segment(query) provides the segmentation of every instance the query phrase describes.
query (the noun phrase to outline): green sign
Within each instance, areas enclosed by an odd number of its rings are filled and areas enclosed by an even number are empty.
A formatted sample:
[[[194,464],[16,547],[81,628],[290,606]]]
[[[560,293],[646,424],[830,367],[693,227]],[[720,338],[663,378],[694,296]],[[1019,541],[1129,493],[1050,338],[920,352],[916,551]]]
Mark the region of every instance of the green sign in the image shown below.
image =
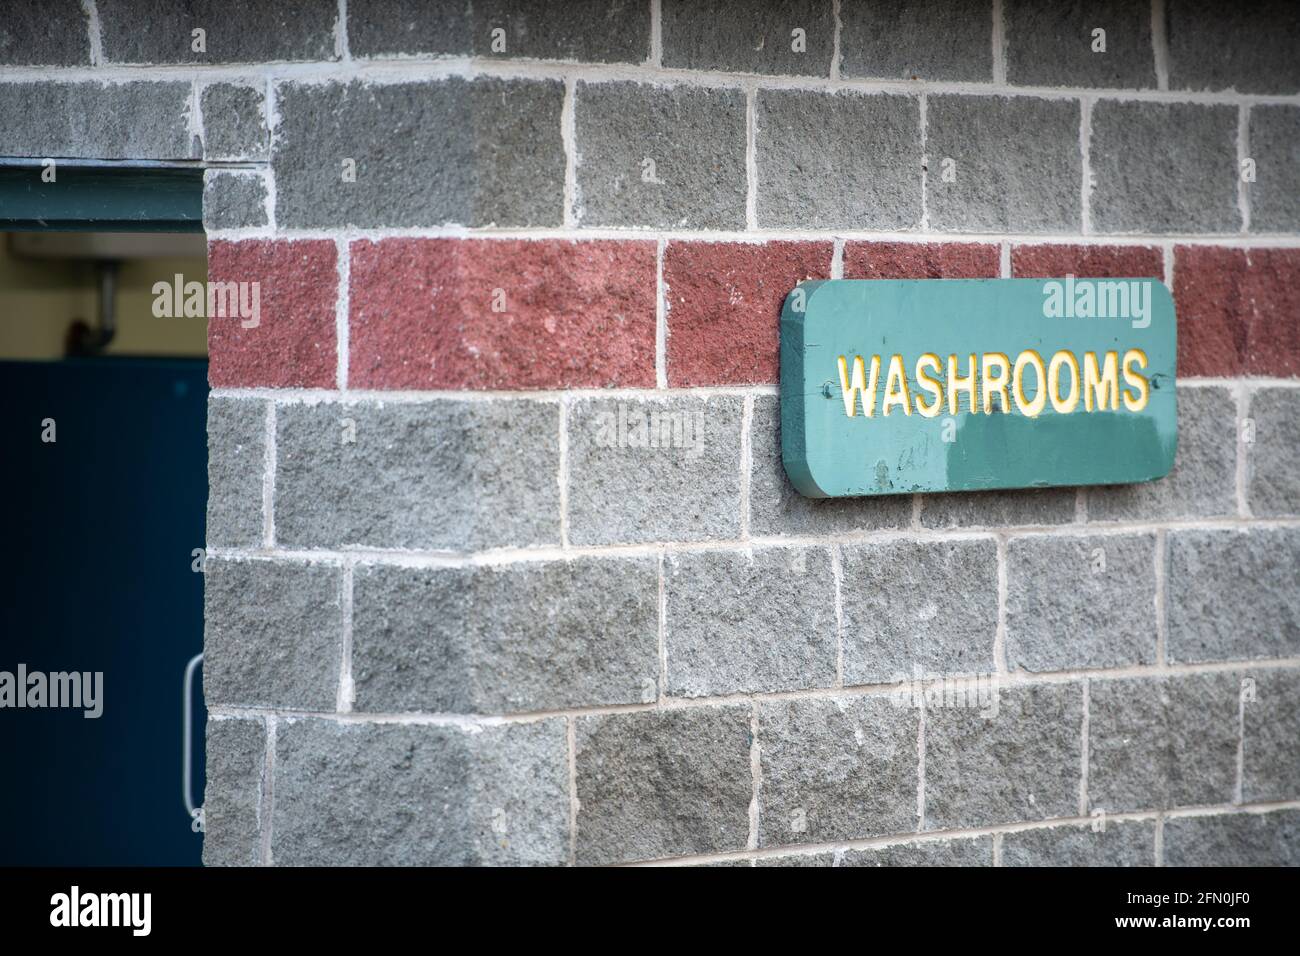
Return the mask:
[[[792,483],[805,497],[830,497],[1142,482],[1168,474],[1177,445],[1175,374],[1176,334],[1173,300],[1163,284],[1153,279],[1066,279],[1049,280],[836,280],[803,282],[787,296],[781,319],[781,395],[783,460]]]

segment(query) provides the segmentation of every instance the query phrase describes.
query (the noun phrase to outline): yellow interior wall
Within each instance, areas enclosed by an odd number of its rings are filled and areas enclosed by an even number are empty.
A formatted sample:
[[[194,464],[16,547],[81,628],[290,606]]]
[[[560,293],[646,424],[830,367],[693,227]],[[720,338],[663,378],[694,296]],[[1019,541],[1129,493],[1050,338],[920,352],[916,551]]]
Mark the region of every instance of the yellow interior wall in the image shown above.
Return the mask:
[[[0,232],[0,359],[48,360],[63,358],[66,334],[73,320],[80,318],[95,328],[98,323],[98,277],[93,263],[85,261],[15,257],[6,235]],[[163,280],[170,285],[178,272],[187,281],[207,282],[206,258],[126,259],[119,268],[116,299],[118,332],[103,354],[114,355],[206,357],[206,318],[158,318],[153,315],[153,284]]]

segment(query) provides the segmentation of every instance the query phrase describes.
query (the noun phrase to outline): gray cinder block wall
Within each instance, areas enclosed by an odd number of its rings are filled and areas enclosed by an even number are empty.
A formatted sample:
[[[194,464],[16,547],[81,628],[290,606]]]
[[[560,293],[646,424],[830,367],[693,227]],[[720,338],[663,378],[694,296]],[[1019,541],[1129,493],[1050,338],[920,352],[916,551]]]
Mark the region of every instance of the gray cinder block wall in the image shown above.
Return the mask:
[[[209,864],[613,864],[645,861],[752,865],[1295,864],[1300,862],[1300,132],[1300,16],[1290,3],[809,0],[746,3],[739,0],[304,0],[300,3],[19,0],[0,19],[0,156],[186,161],[206,167],[211,279],[260,283],[261,323],[212,317],[205,691],[209,707],[205,858]],[[795,495],[779,466],[776,336],[779,301],[800,279],[1066,275],[1157,276],[1173,288],[1179,309],[1179,456],[1172,476],[1148,486],[816,502]]]

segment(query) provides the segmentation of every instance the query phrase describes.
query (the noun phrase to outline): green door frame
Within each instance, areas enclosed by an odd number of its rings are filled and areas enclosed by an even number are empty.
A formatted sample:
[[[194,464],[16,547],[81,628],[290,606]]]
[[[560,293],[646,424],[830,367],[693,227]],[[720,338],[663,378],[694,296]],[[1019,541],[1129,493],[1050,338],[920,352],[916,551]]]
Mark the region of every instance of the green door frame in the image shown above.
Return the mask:
[[[20,160],[0,160],[0,230],[43,230],[92,232],[202,232],[203,167],[192,164],[147,163],[113,163],[76,160]]]

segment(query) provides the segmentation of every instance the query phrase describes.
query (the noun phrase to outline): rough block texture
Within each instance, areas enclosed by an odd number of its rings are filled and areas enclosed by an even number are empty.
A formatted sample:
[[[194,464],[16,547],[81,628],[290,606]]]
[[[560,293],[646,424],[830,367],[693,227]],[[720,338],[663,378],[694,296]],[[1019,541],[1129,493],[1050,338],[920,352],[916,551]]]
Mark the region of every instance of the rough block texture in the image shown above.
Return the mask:
[[[1180,246],[1175,248],[1174,291],[1178,320],[1178,375],[1226,376],[1243,375],[1300,377],[1300,325],[1294,318],[1300,308],[1300,249],[1235,249],[1206,246]]]
[[[1238,428],[1236,400],[1230,389],[1218,387],[1182,387],[1178,392],[1178,445],[1173,468],[1169,475],[1156,481],[1124,486],[1092,487],[1086,491],[1089,520],[1142,520],[1153,517],[1178,518],[1228,516],[1236,513],[1235,478]]]
[[[1075,245],[1053,244],[1013,245],[1011,251],[1012,278],[1058,278],[1069,275],[1081,278],[1122,278],[1145,277],[1164,279],[1163,253],[1158,247],[1133,245]]]
[[[472,48],[472,28],[469,4],[454,0],[369,0],[363,5],[349,4],[347,23],[350,53],[355,57],[405,57],[439,55],[468,55]]]
[[[651,387],[655,380],[655,245],[649,242],[619,241],[391,239],[354,242],[351,247],[349,385],[361,388],[445,389],[510,389],[619,386]]]
[[[1079,684],[1046,684],[1032,687],[1001,687],[995,711],[973,707],[926,707],[925,829],[984,826],[1015,821],[1028,821],[1076,815],[1078,807],[1081,758],[1082,697]]]
[[[266,730],[262,720],[209,719],[206,729],[206,782],[203,802],[205,833],[203,844],[203,863],[207,866],[252,866],[260,861],[260,819],[266,757]]]
[[[782,462],[779,400],[773,396],[760,395],[754,397],[750,431],[751,454],[750,483],[750,532],[756,536],[819,534],[905,527],[911,521],[912,499],[907,495],[852,498],[809,499],[799,494],[790,482]]]
[[[88,66],[90,60],[90,44],[87,11],[78,0],[10,0],[6,4],[4,21],[0,23],[0,65]]]
[[[993,540],[970,540],[945,543],[897,542],[845,546],[842,550],[842,600],[844,631],[844,680],[846,684],[895,683],[933,675],[990,674],[994,670],[993,647],[997,624],[997,550]]]
[[[1153,534],[1055,537],[1041,536],[1014,538],[1008,543],[1006,561],[1007,594],[1005,653],[1008,668],[1037,672],[1147,664],[1155,662],[1157,640],[1155,538]]]
[[[266,206],[267,191],[264,178],[257,172],[238,172],[222,170],[209,170],[205,173],[203,203],[203,225],[207,231],[259,227],[267,225]]]
[[[1227,672],[1172,677],[1093,681],[1089,684],[1089,753],[1088,786],[1089,809],[1112,813],[1145,808],[1168,809],[1178,807],[1229,803],[1235,790],[1238,735],[1238,676]]]
[[[1243,446],[1247,456],[1247,501],[1252,514],[1262,517],[1280,517],[1300,514],[1300,468],[1296,467],[1295,454],[1300,445],[1300,389],[1286,388],[1263,388],[1251,395],[1248,416],[1253,423],[1253,441]]]
[[[763,244],[735,243],[669,242],[664,250],[663,277],[668,327],[667,352],[668,384],[672,387],[778,382],[779,322],[782,306],[791,289],[805,279],[829,279],[833,245],[826,242],[771,242]]]
[[[506,58],[551,59],[597,62],[641,62],[649,55],[650,17],[646,5],[636,0],[538,0],[525,4],[503,0],[472,0],[474,51],[476,55]],[[504,49],[498,49],[493,44],[495,30],[503,30]]]
[[[353,668],[357,710],[387,713],[409,711],[464,713],[507,713],[559,709],[583,704],[610,705],[654,701],[659,685],[657,561],[648,558],[603,561],[582,557],[571,561],[522,562],[486,567],[420,569],[381,567],[357,568],[354,579]]]
[[[927,243],[850,241],[845,243],[843,254],[843,279],[930,279],[953,278],[998,278],[1000,266],[1000,248],[993,243]]]
[[[931,840],[873,848],[845,851],[837,865],[844,867],[901,867],[970,866],[989,867],[993,866],[993,837],[986,836],[974,838],[945,840]]]
[[[915,830],[917,777],[919,712],[882,697],[851,697],[761,704],[758,713],[762,782],[759,794],[760,846],[828,842]]]
[[[204,135],[204,157],[209,160],[263,160],[268,157],[269,137],[265,113],[265,93],[264,88],[234,83],[213,83],[202,88],[200,98]]]
[[[1247,802],[1294,801],[1300,793],[1300,671],[1252,669],[1242,678],[1241,687],[1243,730],[1242,799]]]
[[[992,0],[977,0],[955,4],[941,0],[841,0],[841,75],[855,77],[987,82],[992,80]]]
[[[735,538],[739,531],[741,429],[743,422],[743,400],[730,396],[641,399],[595,399],[574,401],[569,407],[567,418],[569,481],[568,496],[570,542],[575,545],[622,544],[662,541],[697,541]]]
[[[1148,821],[1110,821],[1100,818],[1095,825],[1070,825],[1006,833],[1002,838],[1001,862],[1002,866],[1071,867],[1094,866],[1119,867],[1142,867],[1155,865],[1155,823]]]
[[[298,0],[290,6],[250,0],[190,0],[182,4],[159,0],[97,0],[104,58],[107,62],[137,64],[174,63],[207,64],[336,59],[334,29],[338,14],[336,0]],[[202,50],[194,49],[198,41],[192,31],[202,29]]]
[[[835,681],[837,652],[835,581],[829,552],[823,549],[773,548],[750,552],[689,552],[667,556],[664,569],[667,692],[675,696],[699,697],[751,692],[769,692],[828,686]]]
[[[835,25],[829,0],[786,0],[758,5],[742,0],[662,0],[663,65],[668,67],[749,73],[828,76],[833,49]],[[803,30],[802,38],[794,33]]]
[[[190,82],[142,82],[94,83],[0,82],[0,156],[154,160],[200,158],[199,138],[191,135],[188,122],[191,94]],[[51,122],[50,117],[67,117],[67,122]]]
[[[1168,819],[1164,827],[1164,861],[1166,866],[1177,867],[1221,866],[1300,866],[1300,811],[1289,809],[1271,812],[1188,817]]]
[[[279,727],[276,738],[272,857],[280,865],[555,865],[567,861],[569,841],[565,727],[561,719],[488,727],[471,734],[459,728],[425,725],[353,724],[319,720],[292,721]]]
[[[1291,657],[1300,654],[1300,528],[1267,528],[1244,531],[1177,530],[1168,535],[1167,605],[1168,659],[1180,662],[1236,660],[1273,657]]]
[[[1293,233],[1300,229],[1300,107],[1279,105],[1252,106],[1249,116],[1249,156],[1256,161],[1256,181],[1248,186],[1250,201],[1250,226],[1252,232]]]
[[[921,221],[921,190],[919,102],[913,97],[845,91],[830,93],[801,90],[759,91],[756,106],[756,148],[759,184],[757,214],[761,228],[866,228],[887,230],[915,228]]]
[[[278,408],[274,511],[277,542],[289,547],[324,547],[415,548],[429,550],[480,550],[493,547],[557,544],[559,540],[559,412],[555,403],[526,401],[484,402],[447,400],[426,404],[395,403],[295,404]]]
[[[208,247],[208,278],[211,283],[248,283],[249,297],[240,299],[251,303],[251,283],[257,283],[260,314],[255,325],[253,318],[211,316],[208,327],[209,381],[214,387],[302,387],[333,388],[336,382],[337,346],[335,307],[338,285],[336,244],[327,240],[282,241],[257,240],[240,242],[212,241]]]
[[[263,402],[209,397],[207,415],[209,496],[206,517],[206,547],[252,547],[261,543],[263,532],[262,493],[266,456],[266,406]]]
[[[741,229],[745,223],[746,193],[745,139],[746,111],[744,94],[738,90],[668,87],[626,82],[596,83],[579,82],[576,91],[576,216],[584,226],[642,226],[701,229]]]
[[[1081,110],[1076,102],[1023,97],[952,95],[931,95],[928,100],[926,153],[928,158],[927,201],[930,226],[936,230],[956,232],[1077,232],[1081,223],[1080,199],[1081,159],[1077,146]],[[953,160],[953,182],[942,181],[946,159]]]
[[[1090,0],[1069,4],[1044,4],[1035,0],[1008,0],[1004,7],[1007,59],[1006,70],[1009,83],[1030,86],[1154,89],[1157,84],[1151,33],[1151,10],[1147,4],[1130,0]],[[1100,37],[1093,31],[1105,30]]]
[[[436,83],[283,83],[277,87],[278,124],[274,136],[272,162],[277,184],[277,223],[282,227],[356,226],[361,227],[436,226],[447,222],[473,226],[556,226],[562,222],[564,166],[559,120],[564,88],[559,81],[453,77]]]
[[[342,634],[342,575],[339,569],[321,565],[208,558],[204,583],[205,634],[204,639],[204,694],[208,705],[247,706],[333,712],[337,704]]]
[[[596,864],[745,849],[749,828],[749,807],[752,795],[750,711],[741,707],[710,707],[687,710],[660,710],[579,718],[576,725],[577,863]]]
[[[1300,92],[1300,64],[1294,54],[1300,42],[1300,12],[1286,0],[1265,0],[1250,4],[1221,4],[1211,0],[1169,0],[1167,8],[1170,89],[1213,90],[1233,89],[1243,93],[1287,94]]]
[[[1096,185],[1091,197],[1092,222],[1097,231],[1125,233],[1234,233],[1241,227],[1237,201],[1236,151],[1237,108],[1224,105],[1184,104],[1099,100],[1093,108],[1090,159]],[[1152,163],[1149,151],[1134,144],[1161,144],[1161,161]]]
[[[920,518],[922,525],[928,528],[943,529],[967,527],[1046,526],[1071,523],[1076,515],[1076,491],[1072,487],[1053,488],[922,495]]]

